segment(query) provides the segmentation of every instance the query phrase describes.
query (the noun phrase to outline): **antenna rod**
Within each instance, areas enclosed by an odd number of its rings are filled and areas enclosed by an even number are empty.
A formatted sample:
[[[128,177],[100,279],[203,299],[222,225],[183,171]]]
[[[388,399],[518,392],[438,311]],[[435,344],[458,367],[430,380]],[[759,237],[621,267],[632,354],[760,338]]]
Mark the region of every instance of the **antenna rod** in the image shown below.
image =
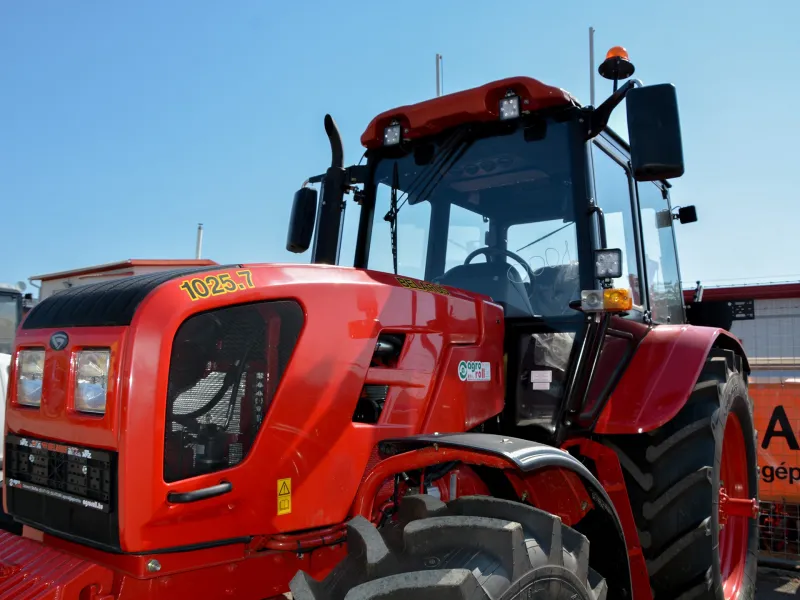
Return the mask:
[[[203,223],[198,223],[197,233],[196,248],[196,259],[200,260],[201,256],[202,245],[203,233]]]
[[[595,86],[594,63],[594,37],[595,29],[590,26],[589,29],[589,65],[590,87],[590,102],[591,106],[595,106]]]
[[[440,77],[440,63],[442,58],[441,54],[437,53],[436,56],[436,95],[438,98],[441,94]]]

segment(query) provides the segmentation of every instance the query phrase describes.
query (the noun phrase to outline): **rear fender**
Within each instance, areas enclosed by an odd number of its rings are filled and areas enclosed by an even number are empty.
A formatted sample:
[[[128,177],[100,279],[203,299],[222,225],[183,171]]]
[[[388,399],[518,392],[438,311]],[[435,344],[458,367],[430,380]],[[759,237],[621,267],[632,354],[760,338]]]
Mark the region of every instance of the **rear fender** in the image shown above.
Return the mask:
[[[643,338],[622,377],[610,396],[595,425],[594,432],[600,434],[636,434],[655,430],[674,418],[685,404],[699,376],[710,350],[714,347],[729,349],[742,356],[745,372],[749,374],[749,366],[742,346],[738,339],[724,329],[682,325],[661,325],[654,328]]]
[[[609,552],[611,546],[610,539],[616,534],[621,549],[620,560],[627,561],[626,577],[621,586],[631,590],[630,563],[625,549],[627,544],[621,521],[614,504],[603,486],[586,466],[569,453],[558,448],[521,439],[481,433],[454,433],[411,436],[406,438],[383,440],[378,446],[381,456],[386,457],[371,470],[362,482],[354,504],[354,512],[368,519],[372,518],[374,500],[380,486],[393,475],[447,462],[457,462],[503,470],[519,498],[553,514],[561,516],[566,524],[574,526],[570,521],[578,521],[592,507],[597,509],[598,518],[593,521],[594,529]],[[576,499],[579,506],[576,512],[574,506]],[[587,532],[590,541],[594,536]]]

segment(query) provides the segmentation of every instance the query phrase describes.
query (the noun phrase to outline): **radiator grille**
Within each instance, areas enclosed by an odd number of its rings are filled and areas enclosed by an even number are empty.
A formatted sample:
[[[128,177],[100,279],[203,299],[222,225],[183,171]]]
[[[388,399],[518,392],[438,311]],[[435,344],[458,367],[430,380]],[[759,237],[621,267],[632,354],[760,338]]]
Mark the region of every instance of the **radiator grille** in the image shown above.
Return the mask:
[[[118,547],[118,522],[115,493],[117,488],[116,473],[117,456],[114,452],[9,434],[5,442],[4,480],[10,514],[19,520],[50,531],[88,540],[107,546]]]

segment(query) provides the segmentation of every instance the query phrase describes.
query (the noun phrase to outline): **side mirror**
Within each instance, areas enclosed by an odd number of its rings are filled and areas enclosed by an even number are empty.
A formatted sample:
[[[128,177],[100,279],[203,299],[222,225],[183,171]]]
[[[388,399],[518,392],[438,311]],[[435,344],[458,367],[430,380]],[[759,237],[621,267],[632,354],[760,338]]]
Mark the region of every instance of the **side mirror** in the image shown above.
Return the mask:
[[[675,87],[669,83],[631,89],[626,95],[627,117],[631,154],[631,161],[634,178],[638,181],[648,181],[665,180],[679,177],[684,174],[684,162],[677,97]]]
[[[698,220],[696,208],[693,204],[688,206],[678,208],[677,218],[681,224],[695,223]]]
[[[303,253],[309,248],[314,230],[317,206],[317,199],[318,195],[316,189],[304,187],[298,190],[294,196],[292,209],[287,236],[286,249],[294,253]]]

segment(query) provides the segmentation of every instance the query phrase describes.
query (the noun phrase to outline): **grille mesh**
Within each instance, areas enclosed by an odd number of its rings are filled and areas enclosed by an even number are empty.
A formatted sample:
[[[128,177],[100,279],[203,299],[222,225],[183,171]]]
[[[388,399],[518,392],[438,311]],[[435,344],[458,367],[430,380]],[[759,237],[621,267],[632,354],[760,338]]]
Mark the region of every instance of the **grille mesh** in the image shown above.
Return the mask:
[[[173,345],[168,388],[164,469],[166,481],[174,481],[235,466],[245,458],[263,422],[286,365],[296,343],[303,321],[302,311],[297,303],[290,301],[273,301],[224,308],[190,317],[178,330]]]

